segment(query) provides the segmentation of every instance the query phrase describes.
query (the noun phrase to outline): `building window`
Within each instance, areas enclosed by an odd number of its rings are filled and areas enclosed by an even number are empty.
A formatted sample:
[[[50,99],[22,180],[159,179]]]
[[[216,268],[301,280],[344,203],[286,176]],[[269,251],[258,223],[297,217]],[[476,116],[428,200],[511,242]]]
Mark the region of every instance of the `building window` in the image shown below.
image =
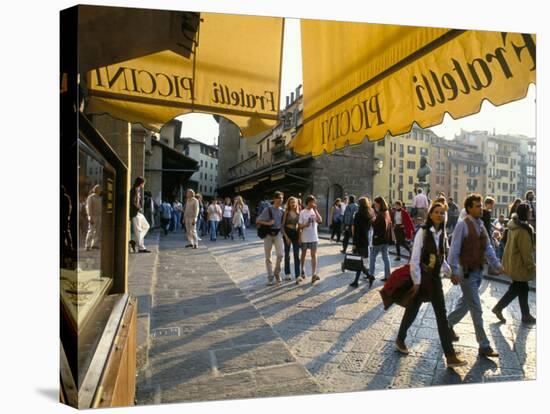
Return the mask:
[[[426,148],[420,148],[420,154],[424,156],[428,156],[428,149]]]
[[[407,164],[407,168],[410,169],[414,169],[416,168],[415,164],[416,165],[415,161],[408,161]]]
[[[416,147],[412,146],[408,146],[408,154],[416,154]]]

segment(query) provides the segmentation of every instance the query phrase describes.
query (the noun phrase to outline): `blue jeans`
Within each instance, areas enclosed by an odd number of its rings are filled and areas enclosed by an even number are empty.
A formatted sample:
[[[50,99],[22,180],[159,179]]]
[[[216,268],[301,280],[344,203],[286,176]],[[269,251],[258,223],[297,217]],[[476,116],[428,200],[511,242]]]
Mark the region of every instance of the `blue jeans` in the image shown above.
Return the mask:
[[[209,221],[210,229],[210,239],[211,241],[215,241],[216,240],[218,224],[220,222],[212,220],[211,220]]]
[[[388,251],[388,244],[384,244],[380,245],[372,246],[371,251],[369,266],[369,273],[374,276],[375,272],[375,268],[376,260],[378,253],[382,253],[382,258],[384,262],[384,279],[389,278],[391,270],[390,269],[390,261]]]
[[[182,226],[181,227],[182,212],[176,212],[174,213],[175,217],[175,223],[174,228],[176,231],[180,229]]]
[[[484,330],[482,314],[482,308],[479,294],[479,290],[483,276],[483,269],[468,272],[468,277],[464,277],[460,283],[462,295],[455,306],[454,310],[448,315],[448,321],[451,328],[461,321],[469,310],[473,323],[477,341],[480,348],[485,348],[491,345]]]

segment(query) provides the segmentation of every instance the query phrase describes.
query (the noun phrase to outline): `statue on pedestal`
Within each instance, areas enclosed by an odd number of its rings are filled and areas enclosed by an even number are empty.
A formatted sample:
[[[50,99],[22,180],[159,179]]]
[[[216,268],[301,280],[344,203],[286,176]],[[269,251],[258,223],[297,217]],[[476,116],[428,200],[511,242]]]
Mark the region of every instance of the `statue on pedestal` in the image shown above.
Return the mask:
[[[414,186],[415,194],[420,187],[428,198],[429,197],[430,191],[430,185],[427,179],[432,170],[430,165],[429,165],[425,156],[422,156],[420,162],[420,167],[417,172],[418,182]]]

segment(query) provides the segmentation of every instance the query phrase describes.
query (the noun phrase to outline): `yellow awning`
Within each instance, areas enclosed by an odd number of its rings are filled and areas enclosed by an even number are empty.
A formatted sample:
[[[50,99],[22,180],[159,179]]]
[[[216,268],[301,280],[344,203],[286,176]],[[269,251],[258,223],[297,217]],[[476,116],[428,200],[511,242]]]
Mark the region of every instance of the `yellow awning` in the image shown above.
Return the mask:
[[[535,35],[484,31],[470,31],[314,20],[301,20],[303,67],[304,129],[290,144],[297,153],[319,155],[325,151],[329,153],[346,145],[360,144],[364,139],[375,140],[384,138],[386,134],[399,135],[410,130],[413,122],[425,128],[441,123],[446,112],[456,119],[479,112],[484,98],[497,106],[526,96],[529,84],[535,82]]]
[[[108,113],[117,118],[142,124],[147,128],[157,131],[167,122],[176,116],[192,112],[198,112],[221,115],[229,119],[239,126],[244,136],[255,135],[277,124],[279,109],[283,30],[283,19],[279,18],[205,13],[200,13],[201,20],[196,38],[198,45],[189,59],[170,50],[166,50],[89,71],[86,78],[90,99],[85,110],[89,113]],[[154,26],[143,30],[155,30]]]

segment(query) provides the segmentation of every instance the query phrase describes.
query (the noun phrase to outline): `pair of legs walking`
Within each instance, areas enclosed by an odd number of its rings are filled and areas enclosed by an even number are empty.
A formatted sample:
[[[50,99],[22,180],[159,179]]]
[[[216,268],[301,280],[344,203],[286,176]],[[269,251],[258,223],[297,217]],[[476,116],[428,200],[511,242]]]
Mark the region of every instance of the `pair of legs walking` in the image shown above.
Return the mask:
[[[439,336],[444,353],[446,357],[456,356],[452,343],[452,338],[447,319],[444,296],[442,286],[441,280],[438,276],[433,278],[431,302],[435,315]],[[410,327],[416,318],[422,302],[422,298],[419,292],[412,303],[406,309],[402,319],[397,337],[398,341],[405,342],[407,332]]]
[[[268,279],[268,285],[273,284],[274,278],[277,283],[281,281],[280,275],[281,267],[281,263],[283,258],[284,252],[284,244],[283,237],[280,231],[276,236],[268,234],[264,239],[264,247],[266,267]],[[272,259],[271,261],[273,248],[275,248],[276,258],[275,268],[273,270]]]
[[[374,276],[375,271],[376,258],[380,252],[384,263],[384,279],[382,280],[386,280],[389,278],[391,270],[390,266],[390,262],[388,250],[388,244],[384,244],[380,245],[372,246],[371,251],[369,266],[369,273]]]
[[[284,269],[287,280],[290,280],[291,271],[290,264],[290,254],[292,248],[293,260],[295,277],[297,280],[300,275],[300,248],[298,232],[292,229],[287,229],[285,232],[290,240],[290,244],[285,241],[284,246]]]
[[[518,298],[523,322],[531,323],[535,323],[536,319],[531,315],[528,302],[528,297],[529,287],[527,282],[523,281],[513,281],[507,291],[492,310],[497,316],[501,322],[506,323],[506,319],[503,317],[502,312],[514,299]]]
[[[301,248],[302,249],[301,254],[301,258],[300,263],[301,273],[300,280],[297,280],[298,284],[301,281],[305,280],[305,263],[307,251],[310,250],[311,263],[312,273],[312,284],[321,279],[317,274],[317,252],[318,242],[310,242],[308,243],[302,243]]]

